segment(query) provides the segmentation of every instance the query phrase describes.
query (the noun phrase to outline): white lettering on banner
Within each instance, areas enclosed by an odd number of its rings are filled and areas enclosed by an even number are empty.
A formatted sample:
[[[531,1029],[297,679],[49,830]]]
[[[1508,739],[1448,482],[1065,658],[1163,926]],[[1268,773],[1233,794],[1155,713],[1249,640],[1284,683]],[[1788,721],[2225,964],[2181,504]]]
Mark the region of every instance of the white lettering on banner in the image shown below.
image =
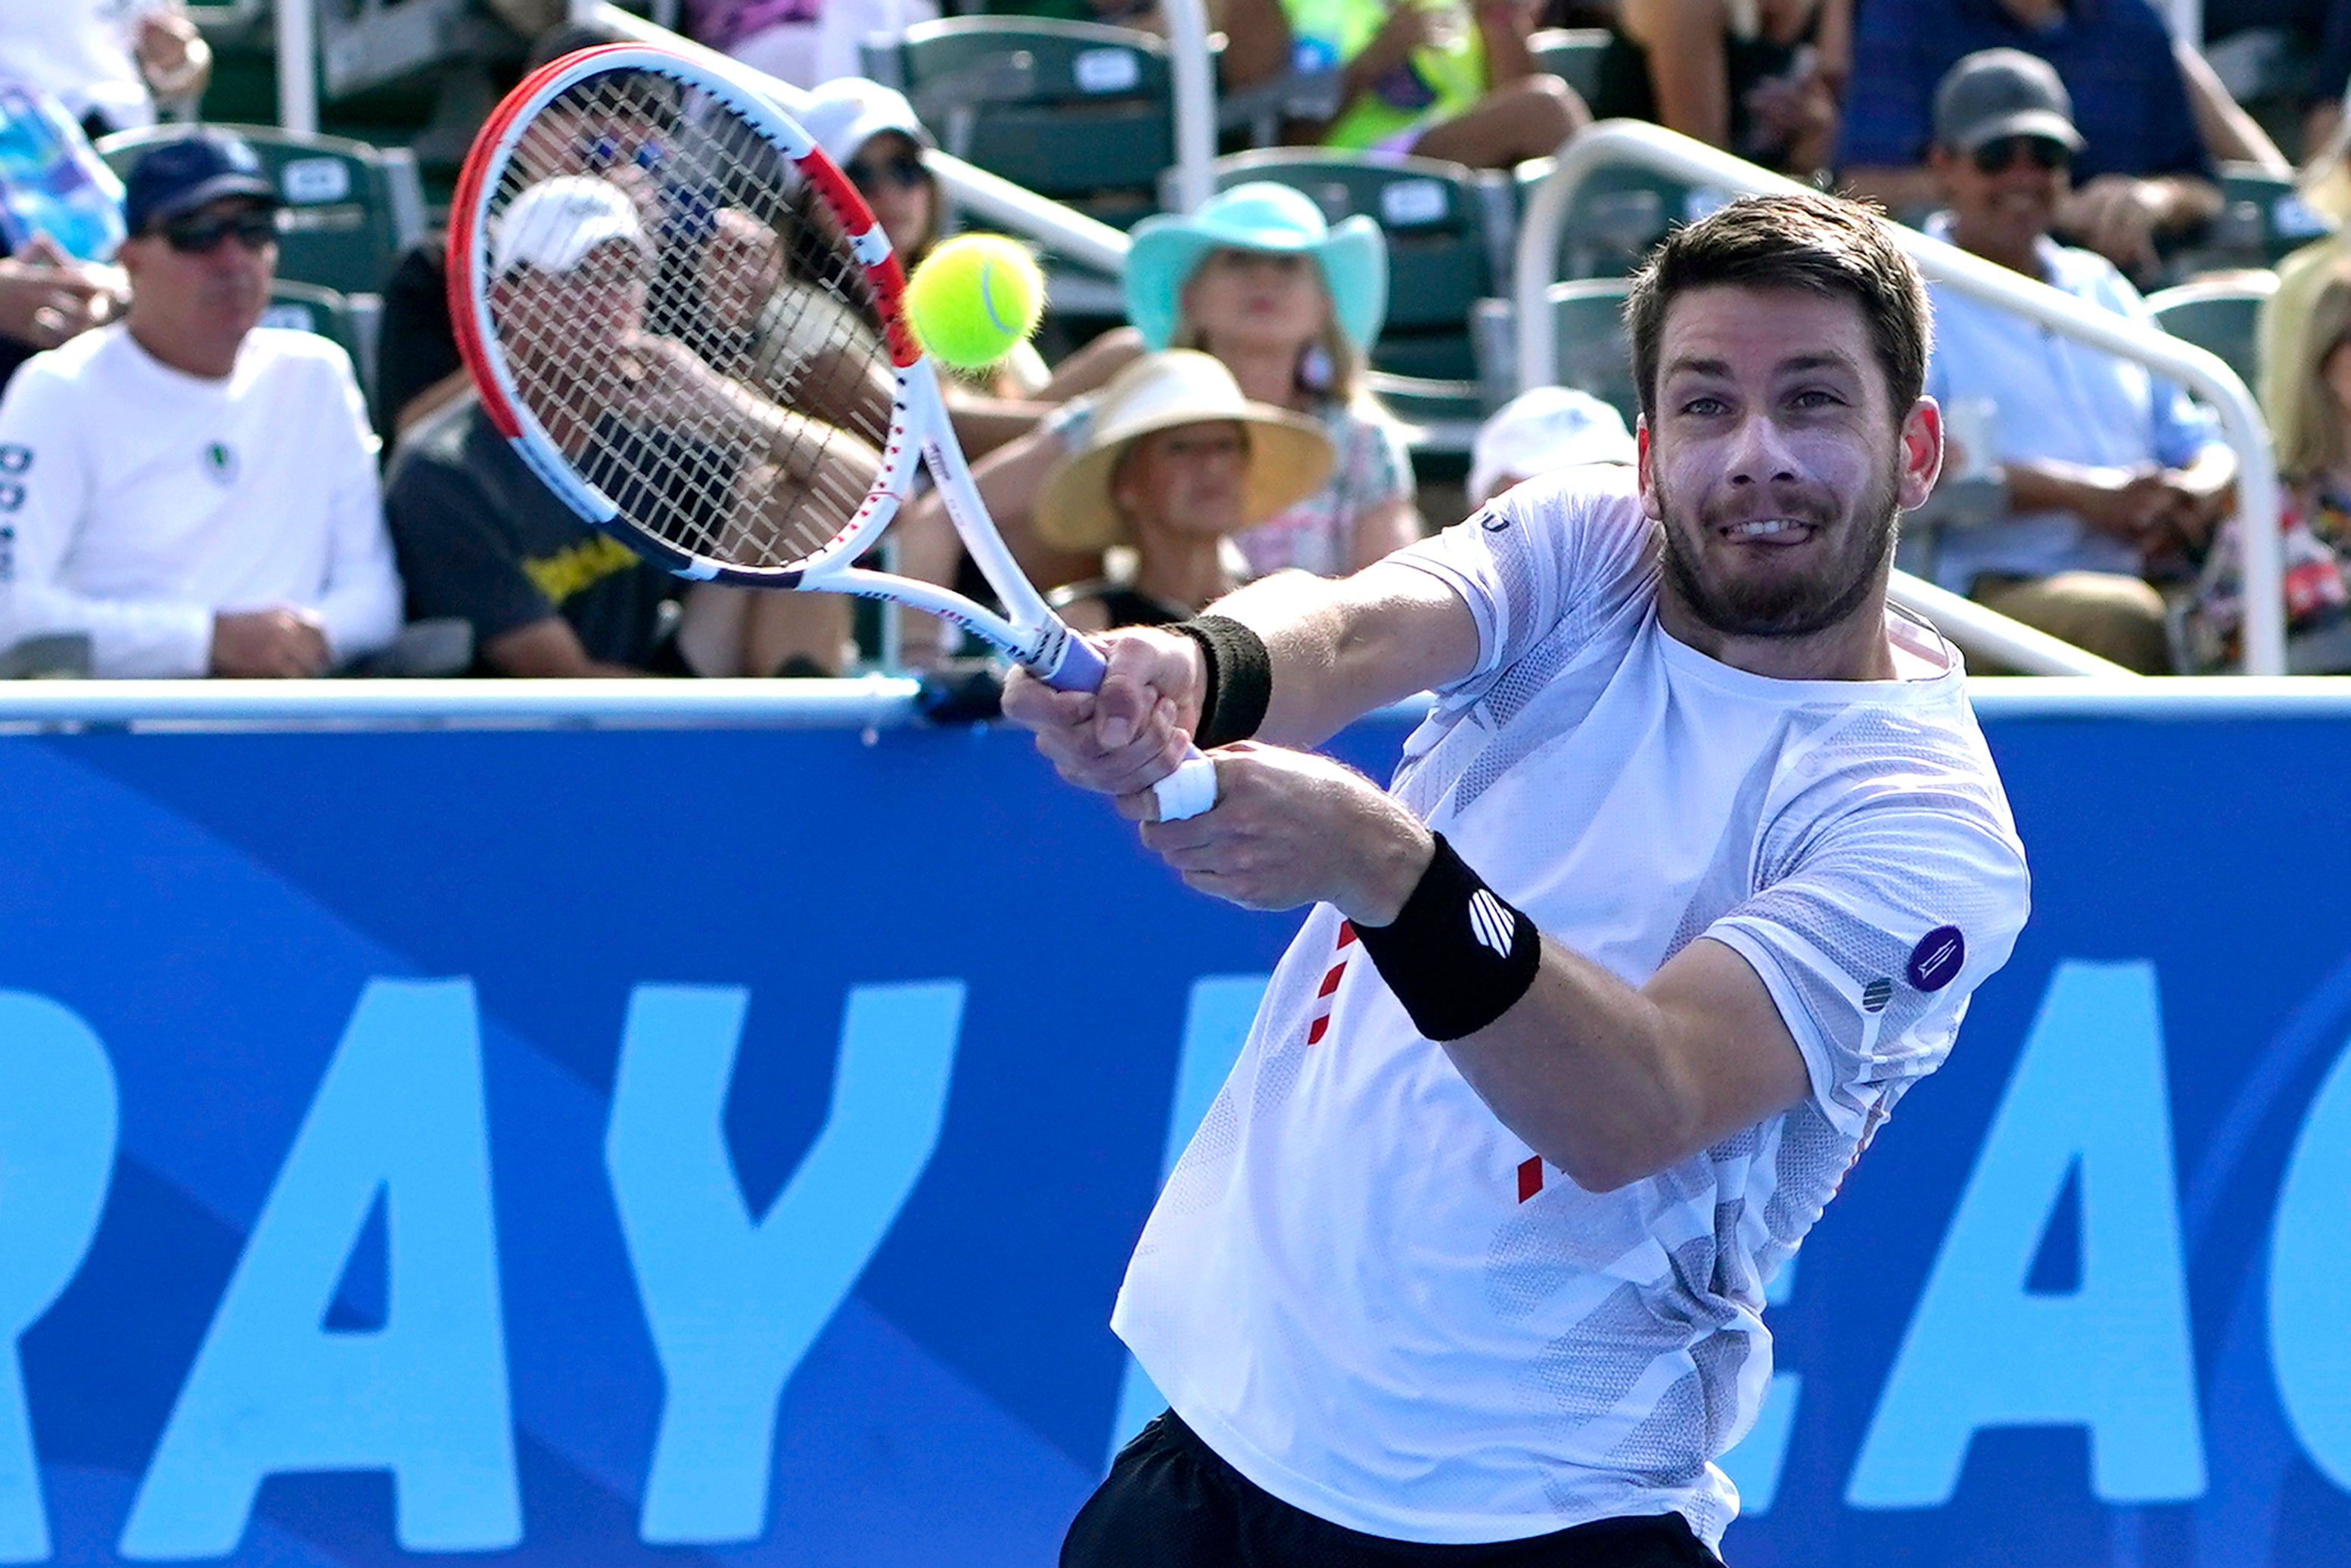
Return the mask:
[[[2351,1334],[2345,1333],[2343,1303],[2351,1293],[2351,1044],[2347,1044],[2321,1085],[2301,1129],[2283,1179],[2273,1227],[2269,1277],[2269,1342],[2273,1372],[2287,1422],[2313,1462],[2336,1487],[2351,1491]]]
[[[377,980],[367,986],[263,1207],[136,1494],[118,1549],[129,1559],[221,1557],[238,1549],[261,1481],[273,1474],[374,1469],[395,1479],[399,1544],[413,1553],[504,1550],[524,1537],[503,1340],[478,1027],[471,985]],[[1951,1500],[1975,1432],[2009,1426],[2081,1426],[2091,1436],[2094,1491],[2110,1503],[2192,1499],[2206,1486],[2153,966],[2067,961],[2053,971],[1862,1441],[1845,1500],[1853,1508],[1937,1508]],[[751,1541],[765,1533],[778,1406],[796,1370],[883,1241],[936,1148],[958,1045],[963,983],[852,988],[844,1009],[831,1106],[815,1142],[764,1218],[748,1213],[727,1153],[722,1118],[748,999],[739,988],[642,986],[631,997],[604,1155],[665,1391],[640,1526],[648,1542]],[[0,1564],[47,1561],[53,1552],[16,1342],[68,1289],[99,1226],[120,1131],[116,1084],[102,1042],[80,1018],[48,998],[0,990]],[[2286,1422],[2318,1470],[2351,1490],[2351,1340],[2338,1332],[2351,1259],[2351,1041],[2314,1097],[2283,1172],[2267,1256],[2270,1356]],[[1263,977],[1208,976],[1193,985],[1165,1144],[1172,1163],[1237,1052]],[[385,1320],[377,1330],[329,1329],[326,1315],[378,1202],[388,1214]],[[1757,1429],[1727,1461],[1760,1513],[1771,1506],[1795,1410],[1798,1376],[1783,1372]],[[2029,1277],[2071,1174],[2079,1177],[2080,1286],[2063,1296],[2032,1291]],[[1130,1368],[1118,1431],[1154,1403],[1147,1381]]]
[[[134,1501],[118,1548],[126,1559],[225,1557],[243,1539],[260,1483],[273,1473],[389,1469],[396,1480],[396,1535],[408,1552],[492,1551],[517,1544],[523,1532],[502,1323],[478,1027],[471,983],[373,980],[366,988],[248,1239]],[[335,1331],[323,1325],[379,1195],[387,1211],[386,1312],[381,1330]]]
[[[777,1414],[785,1385],[885,1238],[937,1145],[960,1029],[964,985],[944,982],[856,988],[850,992],[827,1118],[812,1146],[763,1218],[749,1214],[727,1148],[723,1116],[749,994],[735,988],[639,986],[631,998],[606,1145],[607,1164],[643,1304],[667,1385],[639,1529],[651,1544],[753,1542],[765,1532]]]
[[[2093,1490],[2105,1502],[2133,1503],[2189,1500],[2204,1492],[2206,1474],[2190,1341],[2162,1038],[2152,964],[2065,961],[2055,970],[1897,1354],[1849,1482],[1845,1501],[1859,1509],[1938,1507],[1951,1500],[1973,1435],[1990,1427],[2085,1426],[2091,1434]],[[2027,1281],[2056,1204],[2078,1171],[2081,1285],[2065,1295],[2032,1292]]]
[[[98,1230],[119,1141],[119,1104],[113,1072],[99,1038],[79,1017],[51,999],[14,991],[0,991],[0,1563],[40,1562],[51,1554],[36,1452],[16,1343],[71,1282]]]

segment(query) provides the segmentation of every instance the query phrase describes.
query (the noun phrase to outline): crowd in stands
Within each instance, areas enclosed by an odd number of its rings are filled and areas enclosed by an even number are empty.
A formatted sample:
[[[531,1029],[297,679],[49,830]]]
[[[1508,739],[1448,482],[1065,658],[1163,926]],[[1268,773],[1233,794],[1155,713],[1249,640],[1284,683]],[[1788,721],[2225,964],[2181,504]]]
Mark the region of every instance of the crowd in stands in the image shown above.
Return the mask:
[[[450,319],[444,241],[429,235],[386,277],[371,395],[326,339],[261,324],[278,257],[280,193],[234,131],[194,124],[149,150],[121,187],[119,246],[82,248],[29,222],[0,269],[0,645],[78,640],[59,671],[103,676],[460,673],[518,675],[832,675],[866,663],[847,600],[684,583],[579,520],[491,430],[471,391]],[[1227,91],[1311,84],[1282,99],[1281,139],[1376,161],[1415,157],[1522,173],[1596,118],[1646,118],[1776,171],[1879,201],[1897,219],[2097,309],[2151,322],[2144,290],[2190,277],[2225,211],[2224,169],[2295,174],[2314,231],[2351,218],[2346,7],[2282,1],[2205,8],[2218,63],[2172,37],[2148,0],[1214,0]],[[1461,471],[1416,453],[1370,375],[1388,308],[1390,242],[1376,214],[1330,214],[1301,189],[1258,178],[1133,227],[1121,325],[951,382],[949,402],[981,494],[1019,562],[1081,629],[1178,619],[1269,571],[1348,572],[1554,466],[1636,460],[1627,413],[1576,388],[1535,388],[1490,415]],[[1905,567],[2142,673],[2216,667],[2240,653],[2243,545],[2235,457],[2209,411],[2142,367],[1939,286],[1929,387],[1949,415],[1949,483],[1906,532]],[[860,77],[859,41],[938,16],[935,0],[686,0],[685,23],[700,39],[807,91],[806,126],[865,197],[904,263],[919,261],[953,218],[933,166],[936,141],[899,90]],[[2351,240],[2328,232],[2281,261],[2259,339],[2260,400],[2276,434],[2293,629],[2308,635],[2343,623],[2351,592]],[[0,122],[39,104],[45,133],[74,140],[194,114],[212,58],[176,0],[0,0]],[[576,248],[492,241],[497,285],[561,318],[640,253],[662,129],[653,119],[549,136],[525,201],[590,212],[597,242]],[[938,498],[919,497],[893,528],[899,571],[978,587]],[[987,11],[1165,31],[1157,0],[987,0]],[[1584,96],[1541,66],[1542,29],[1564,22],[1608,28]],[[906,614],[896,642],[908,667],[937,667],[958,652],[945,622]],[[596,27],[569,23],[535,40],[526,66],[603,40]],[[2269,62],[2260,106],[2294,160],[2229,88],[2256,56]],[[423,667],[398,656],[404,626],[461,628]],[[93,169],[85,141],[55,168]],[[736,302],[754,333],[767,301]]]

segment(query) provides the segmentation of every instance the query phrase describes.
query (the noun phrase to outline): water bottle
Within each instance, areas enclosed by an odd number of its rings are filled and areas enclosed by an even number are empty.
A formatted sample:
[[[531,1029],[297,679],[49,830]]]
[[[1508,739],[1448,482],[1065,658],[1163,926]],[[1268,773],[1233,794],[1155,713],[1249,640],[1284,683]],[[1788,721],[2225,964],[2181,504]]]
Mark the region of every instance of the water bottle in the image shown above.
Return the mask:
[[[37,233],[45,234],[65,252],[84,261],[109,262],[126,234],[121,214],[122,187],[57,99],[12,83],[0,83],[0,240],[11,255],[20,250]]]

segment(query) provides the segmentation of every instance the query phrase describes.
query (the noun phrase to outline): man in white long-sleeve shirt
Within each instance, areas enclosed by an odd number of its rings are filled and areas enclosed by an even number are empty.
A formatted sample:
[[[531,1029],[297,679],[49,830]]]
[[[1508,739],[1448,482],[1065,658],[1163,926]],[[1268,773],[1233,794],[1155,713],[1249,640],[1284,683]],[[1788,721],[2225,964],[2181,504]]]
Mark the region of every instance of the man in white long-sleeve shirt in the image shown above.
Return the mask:
[[[132,288],[125,319],[28,361],[0,400],[0,646],[37,633],[85,632],[97,676],[315,676],[389,643],[399,628],[402,594],[387,535],[363,402],[343,350],[312,334],[257,327],[277,260],[276,193],[249,147],[232,137],[205,131],[158,146],[131,172],[124,203],[129,238],[120,255]]]

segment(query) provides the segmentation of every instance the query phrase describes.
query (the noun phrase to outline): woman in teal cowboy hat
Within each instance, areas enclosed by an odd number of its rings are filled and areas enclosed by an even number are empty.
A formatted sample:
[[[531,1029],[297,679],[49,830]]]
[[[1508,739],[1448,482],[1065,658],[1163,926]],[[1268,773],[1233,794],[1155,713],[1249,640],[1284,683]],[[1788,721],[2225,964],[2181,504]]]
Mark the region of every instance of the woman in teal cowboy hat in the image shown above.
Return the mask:
[[[1147,218],[1134,229],[1123,284],[1130,323],[1074,355],[1054,378],[1063,386],[1096,387],[1139,353],[1173,346],[1203,350],[1224,362],[1250,400],[1319,421],[1338,456],[1331,476],[1314,494],[1234,538],[1253,576],[1289,567],[1340,576],[1377,559],[1421,534],[1409,456],[1401,433],[1364,387],[1364,357],[1385,316],[1387,247],[1377,224],[1359,214],[1330,225],[1311,198],[1289,186],[1252,182],[1221,192],[1191,214]],[[1028,522],[1048,471],[1087,440],[1095,402],[1074,397],[1031,433],[979,460],[974,473],[991,514],[1032,580],[1050,586],[1100,576],[1100,560],[1047,547]],[[960,551],[933,501],[914,507],[901,527],[902,569],[935,580],[947,580]],[[908,625],[909,659],[923,656],[914,644],[929,628]]]

